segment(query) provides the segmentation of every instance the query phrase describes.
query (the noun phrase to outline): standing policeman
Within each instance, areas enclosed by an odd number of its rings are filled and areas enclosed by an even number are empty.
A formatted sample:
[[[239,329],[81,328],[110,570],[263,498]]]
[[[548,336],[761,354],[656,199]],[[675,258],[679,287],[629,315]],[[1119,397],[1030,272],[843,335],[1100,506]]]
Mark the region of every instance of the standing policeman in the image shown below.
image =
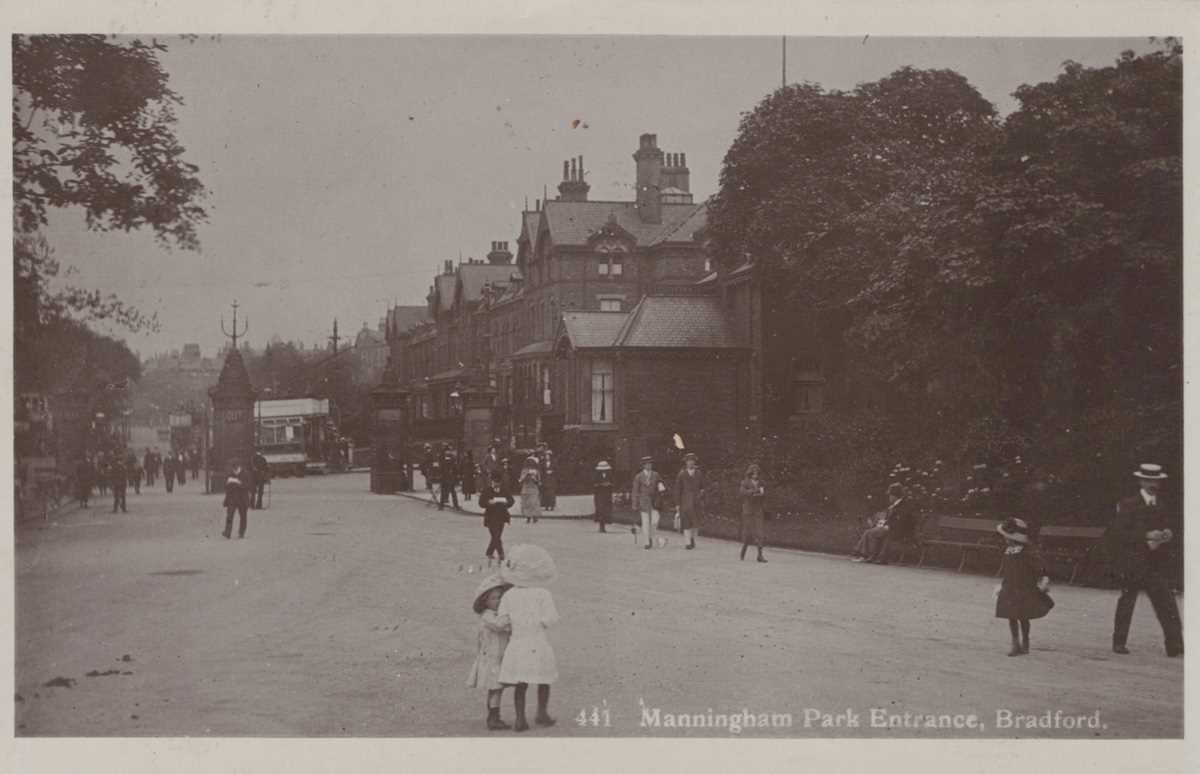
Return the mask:
[[[1167,657],[1178,657],[1183,655],[1182,626],[1176,601],[1170,589],[1168,580],[1174,558],[1173,546],[1178,544],[1175,539],[1181,523],[1180,514],[1177,508],[1160,495],[1161,482],[1168,477],[1158,464],[1142,464],[1133,475],[1139,480],[1140,493],[1118,502],[1116,515],[1106,534],[1106,542],[1121,591],[1115,614],[1112,648],[1116,654],[1129,654],[1126,644],[1133,612],[1139,593],[1145,591],[1150,600],[1163,631]]]

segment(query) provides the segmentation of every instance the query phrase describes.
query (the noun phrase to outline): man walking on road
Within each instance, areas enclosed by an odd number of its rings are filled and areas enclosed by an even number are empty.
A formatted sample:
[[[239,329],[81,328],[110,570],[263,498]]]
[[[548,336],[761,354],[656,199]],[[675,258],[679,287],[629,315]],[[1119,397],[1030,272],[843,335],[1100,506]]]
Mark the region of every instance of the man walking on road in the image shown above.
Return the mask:
[[[118,451],[112,455],[108,471],[110,484],[113,496],[113,503],[112,512],[116,513],[119,506],[122,513],[126,512],[126,490],[128,473],[123,452]]]
[[[173,450],[163,459],[162,469],[166,491],[168,494],[173,492],[176,475],[176,459]]]
[[[1121,591],[1115,614],[1112,647],[1116,654],[1129,654],[1126,644],[1135,605],[1140,592],[1145,591],[1150,600],[1163,631],[1167,657],[1183,656],[1182,626],[1175,598],[1170,588],[1169,578],[1174,558],[1173,546],[1178,544],[1176,537],[1181,524],[1180,511],[1159,494],[1161,483],[1168,477],[1157,464],[1142,464],[1133,475],[1139,480],[1140,493],[1118,502],[1116,516],[1106,534],[1106,542]]]
[[[644,549],[654,548],[655,533],[660,519],[659,504],[662,494],[666,489],[659,474],[653,468],[653,457],[646,456],[641,459],[642,469],[634,478],[631,496],[634,506],[640,512],[642,531],[646,542]]]
[[[247,527],[247,514],[249,502],[249,491],[245,474],[241,465],[236,462],[225,482],[225,492],[223,504],[226,509],[226,519],[225,528],[222,534],[227,539],[231,538],[234,516],[235,512],[240,515],[238,539],[244,538]]]
[[[253,458],[253,464],[252,469],[255,489],[252,499],[251,506],[256,509],[263,509],[263,497],[265,488],[270,479],[270,474],[268,461],[261,452],[256,452]]]
[[[460,507],[456,490],[458,465],[452,450],[448,446],[441,457],[439,469],[439,481],[440,485],[439,510],[444,510],[448,498],[452,499],[453,506],[457,511]]]

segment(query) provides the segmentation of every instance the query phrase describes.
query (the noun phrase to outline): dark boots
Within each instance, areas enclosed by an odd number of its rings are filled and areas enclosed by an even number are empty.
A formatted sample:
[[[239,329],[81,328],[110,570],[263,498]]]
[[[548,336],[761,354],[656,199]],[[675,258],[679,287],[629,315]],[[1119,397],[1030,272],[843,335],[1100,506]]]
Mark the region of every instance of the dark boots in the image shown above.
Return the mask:
[[[540,684],[538,687],[538,707],[535,721],[538,725],[547,727],[552,726],[556,723],[555,719],[548,715],[547,709],[550,693],[550,684]]]
[[[748,544],[744,544],[741,548],[740,557],[741,561],[745,559],[746,552],[748,548]]]
[[[763,555],[762,547],[758,547],[757,562],[762,563],[767,563],[767,561]]]
[[[513,730],[517,732],[523,732],[529,730],[529,725],[527,722],[525,712],[525,696],[528,684],[522,683],[515,686],[514,691],[514,702],[515,720],[513,726]]]
[[[487,724],[488,730],[507,730],[513,727],[502,721],[500,717],[500,707],[488,707]]]
[[[517,685],[514,690],[515,721],[512,727],[515,732],[522,732],[529,730],[529,725],[526,719],[525,708],[525,696],[528,685],[523,683]],[[537,696],[538,704],[535,721],[538,725],[547,727],[555,725],[556,720],[548,715],[547,709],[550,692],[550,684],[538,685],[538,692]]]

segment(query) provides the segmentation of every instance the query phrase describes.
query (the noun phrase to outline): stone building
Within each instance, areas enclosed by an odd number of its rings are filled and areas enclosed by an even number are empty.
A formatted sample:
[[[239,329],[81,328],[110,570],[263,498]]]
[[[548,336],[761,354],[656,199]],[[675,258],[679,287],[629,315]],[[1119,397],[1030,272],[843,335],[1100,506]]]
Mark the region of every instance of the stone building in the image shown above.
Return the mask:
[[[558,451],[566,477],[585,477],[599,457],[608,457],[619,471],[631,471],[642,454],[654,454],[670,467],[674,459],[672,437],[681,434],[689,448],[712,457],[728,446],[741,433],[758,431],[765,391],[761,355],[764,343],[760,294],[751,263],[728,271],[717,266],[705,244],[706,204],[694,202],[685,154],[660,150],[655,134],[642,134],[634,155],[636,197],[628,201],[591,200],[582,157],[565,160],[557,197],[520,212],[515,255],[506,241],[493,242],[485,260],[445,261],[428,290],[425,318],[406,326],[388,323],[386,336],[403,385],[411,391],[413,442],[456,442],[463,437],[462,409],[470,396],[493,394],[492,435],[511,448],[527,448],[543,441]]]

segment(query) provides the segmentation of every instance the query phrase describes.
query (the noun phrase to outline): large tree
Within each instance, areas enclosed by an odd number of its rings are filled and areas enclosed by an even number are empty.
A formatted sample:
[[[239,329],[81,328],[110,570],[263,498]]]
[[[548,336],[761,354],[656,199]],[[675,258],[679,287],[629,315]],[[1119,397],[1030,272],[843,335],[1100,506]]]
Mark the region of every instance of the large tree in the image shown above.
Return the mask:
[[[1182,48],[1170,40],[1159,51],[1139,56],[1126,52],[1110,67],[1088,68],[1069,61],[1054,81],[1017,89],[1018,109],[1001,124],[969,85],[954,73],[906,70],[848,93],[829,93],[810,85],[781,89],[746,117],[723,170],[721,191],[711,211],[710,232],[727,262],[752,257],[768,277],[771,329],[782,331],[768,360],[786,360],[797,308],[828,322],[816,335],[827,369],[832,363],[839,400],[860,383],[875,384],[903,435],[934,451],[967,453],[997,437],[1029,444],[1060,464],[1116,470],[1141,453],[1175,464],[1181,451],[1182,285]],[[835,410],[853,411],[856,407],[835,400]]]
[[[171,88],[157,56],[167,48],[159,42],[135,39],[123,42],[100,35],[17,35],[13,37],[13,95],[12,99],[14,220],[16,231],[30,233],[46,223],[49,208],[82,207],[88,226],[98,230],[151,228],[162,243],[197,248],[196,227],[206,216],[199,202],[205,193],[196,166],[184,161],[184,149],[175,137],[175,108],[182,100]]]

